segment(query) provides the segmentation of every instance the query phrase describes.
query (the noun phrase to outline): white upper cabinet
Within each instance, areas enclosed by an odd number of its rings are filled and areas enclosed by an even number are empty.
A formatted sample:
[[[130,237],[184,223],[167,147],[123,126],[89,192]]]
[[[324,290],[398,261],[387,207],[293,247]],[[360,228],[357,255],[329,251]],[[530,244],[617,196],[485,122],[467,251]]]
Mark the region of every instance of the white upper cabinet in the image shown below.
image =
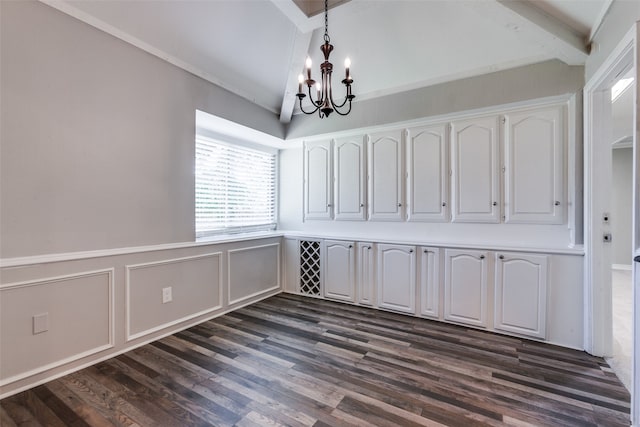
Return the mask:
[[[335,202],[334,211],[334,219],[339,220],[366,220],[366,159],[364,138],[360,136],[336,139],[334,143],[334,198]]]
[[[500,221],[499,162],[499,116],[492,116],[452,122],[452,222],[473,222],[496,223]]]
[[[332,140],[317,142],[305,142],[304,147],[304,220],[317,219],[331,219],[333,215],[332,181],[333,177],[332,172]]]
[[[408,177],[407,212],[409,221],[426,221],[443,222],[449,220],[449,203],[448,188],[449,176],[447,124],[412,128],[406,131],[407,149],[407,171]]]
[[[564,147],[565,135],[563,123],[563,106],[554,107],[507,114],[505,118],[505,223],[535,223],[562,224],[564,220],[565,205],[564,184]]]
[[[449,321],[462,323],[480,327],[488,327],[488,307],[487,303],[488,287],[488,252],[476,250],[461,250],[445,249],[445,274],[444,319]]]
[[[513,253],[498,253],[496,261],[495,296],[495,329],[543,339],[546,337],[546,318],[548,270],[548,256]]]
[[[396,130],[368,135],[369,179],[369,220],[400,221],[404,220],[403,191],[404,185],[402,131]]]
[[[351,302],[355,302],[356,281],[355,270],[355,255],[354,242],[343,241],[325,240],[324,245],[325,252],[324,261],[324,297]]]
[[[415,247],[413,246],[386,244],[377,244],[377,275],[376,279],[378,292],[377,296],[378,303],[378,307],[401,312],[415,314],[416,310],[416,260]]]

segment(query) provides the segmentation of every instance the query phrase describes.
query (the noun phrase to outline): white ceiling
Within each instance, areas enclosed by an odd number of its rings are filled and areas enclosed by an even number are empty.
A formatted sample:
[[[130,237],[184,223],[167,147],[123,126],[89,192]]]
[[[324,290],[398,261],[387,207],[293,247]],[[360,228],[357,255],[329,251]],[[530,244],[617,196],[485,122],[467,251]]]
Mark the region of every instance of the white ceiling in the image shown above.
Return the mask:
[[[353,91],[358,101],[442,82],[556,58],[572,65],[584,64],[588,54],[588,44],[613,0],[352,0],[340,3],[329,11],[329,35],[335,48],[331,56],[334,67],[334,93],[339,98],[344,92],[339,83],[344,72],[343,59],[348,55],[352,61]],[[314,62],[313,72],[317,77],[321,60],[320,46],[324,30],[323,14],[309,18],[290,0],[163,0],[149,1],[121,0],[99,1],[67,0],[40,0],[129,42],[278,114],[284,123],[290,120],[297,90],[297,77],[308,53]]]

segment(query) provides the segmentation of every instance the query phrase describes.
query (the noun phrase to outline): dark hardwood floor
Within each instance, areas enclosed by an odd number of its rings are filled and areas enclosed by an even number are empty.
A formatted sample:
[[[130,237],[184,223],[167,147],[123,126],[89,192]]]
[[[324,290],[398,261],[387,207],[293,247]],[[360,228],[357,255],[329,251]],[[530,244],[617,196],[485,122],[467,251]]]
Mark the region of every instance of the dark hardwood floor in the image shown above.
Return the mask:
[[[629,426],[629,394],[603,360],[578,351],[375,310],[290,295],[279,295],[35,388],[0,401],[0,426],[47,426],[234,426],[337,426],[360,425],[398,426],[437,425],[464,426]]]

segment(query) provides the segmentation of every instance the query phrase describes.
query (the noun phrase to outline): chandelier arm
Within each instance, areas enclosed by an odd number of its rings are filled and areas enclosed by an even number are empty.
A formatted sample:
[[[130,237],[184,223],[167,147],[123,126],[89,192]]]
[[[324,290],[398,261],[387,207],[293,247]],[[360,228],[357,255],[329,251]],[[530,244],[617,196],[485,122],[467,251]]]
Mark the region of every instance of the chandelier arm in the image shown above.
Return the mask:
[[[319,110],[319,106],[316,106],[313,110],[308,112],[304,110],[303,106],[302,105],[302,97],[299,97],[299,106],[301,111],[305,114],[309,115],[313,114],[317,111]]]
[[[345,96],[345,97],[344,101],[340,104],[339,105],[334,102],[333,99],[334,98],[331,98],[331,102],[332,106],[336,109],[341,108],[348,102],[346,101],[350,101],[348,96]]]
[[[339,110],[340,107],[338,107],[334,106],[334,110],[338,115],[345,116],[349,114],[350,113],[352,104],[350,100],[349,105],[349,109],[345,112],[344,113]],[[341,104],[344,105],[344,104],[345,103]],[[346,101],[345,102],[346,104]]]
[[[309,98],[313,106],[317,107],[314,109],[314,113],[318,107],[322,104],[321,103],[319,99],[315,101],[313,99],[312,93],[311,89],[312,85],[308,85],[308,88]]]
[[[329,97],[331,105],[335,109],[341,108],[350,100],[349,96],[349,92],[347,89],[347,95],[345,95],[344,101],[340,104],[338,104],[334,101],[332,91],[332,87],[330,87]]]

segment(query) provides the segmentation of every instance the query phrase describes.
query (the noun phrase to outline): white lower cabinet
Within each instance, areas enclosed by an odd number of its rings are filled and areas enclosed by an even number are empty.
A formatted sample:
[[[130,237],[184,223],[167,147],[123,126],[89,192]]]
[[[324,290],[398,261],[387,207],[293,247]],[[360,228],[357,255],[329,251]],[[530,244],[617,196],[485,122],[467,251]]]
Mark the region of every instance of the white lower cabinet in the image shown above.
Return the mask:
[[[355,255],[354,242],[347,241],[325,240],[324,245],[324,297],[349,302],[355,302]]]
[[[488,273],[488,252],[479,250],[461,250],[445,249],[445,271],[444,320],[486,328],[488,325],[487,313]]]
[[[286,276],[285,291],[316,296],[471,326],[497,332],[547,340],[547,303],[550,255],[530,253],[464,249],[451,249],[422,246],[336,240],[284,239]],[[320,287],[320,271],[323,279]]]
[[[376,279],[378,292],[377,297],[378,307],[405,313],[416,314],[416,259],[415,246],[387,244],[377,244],[377,272]]]
[[[359,242],[356,244],[357,252],[357,276],[358,302],[363,305],[374,306],[375,304],[375,263],[374,248],[372,242]]]
[[[539,338],[546,339],[546,311],[548,272],[548,256],[500,252],[496,254],[494,324],[496,330]]]
[[[440,267],[440,249],[431,247],[419,247],[419,271],[418,275],[419,279],[420,308],[419,313],[421,316],[439,319],[440,311],[440,277],[439,273]]]

